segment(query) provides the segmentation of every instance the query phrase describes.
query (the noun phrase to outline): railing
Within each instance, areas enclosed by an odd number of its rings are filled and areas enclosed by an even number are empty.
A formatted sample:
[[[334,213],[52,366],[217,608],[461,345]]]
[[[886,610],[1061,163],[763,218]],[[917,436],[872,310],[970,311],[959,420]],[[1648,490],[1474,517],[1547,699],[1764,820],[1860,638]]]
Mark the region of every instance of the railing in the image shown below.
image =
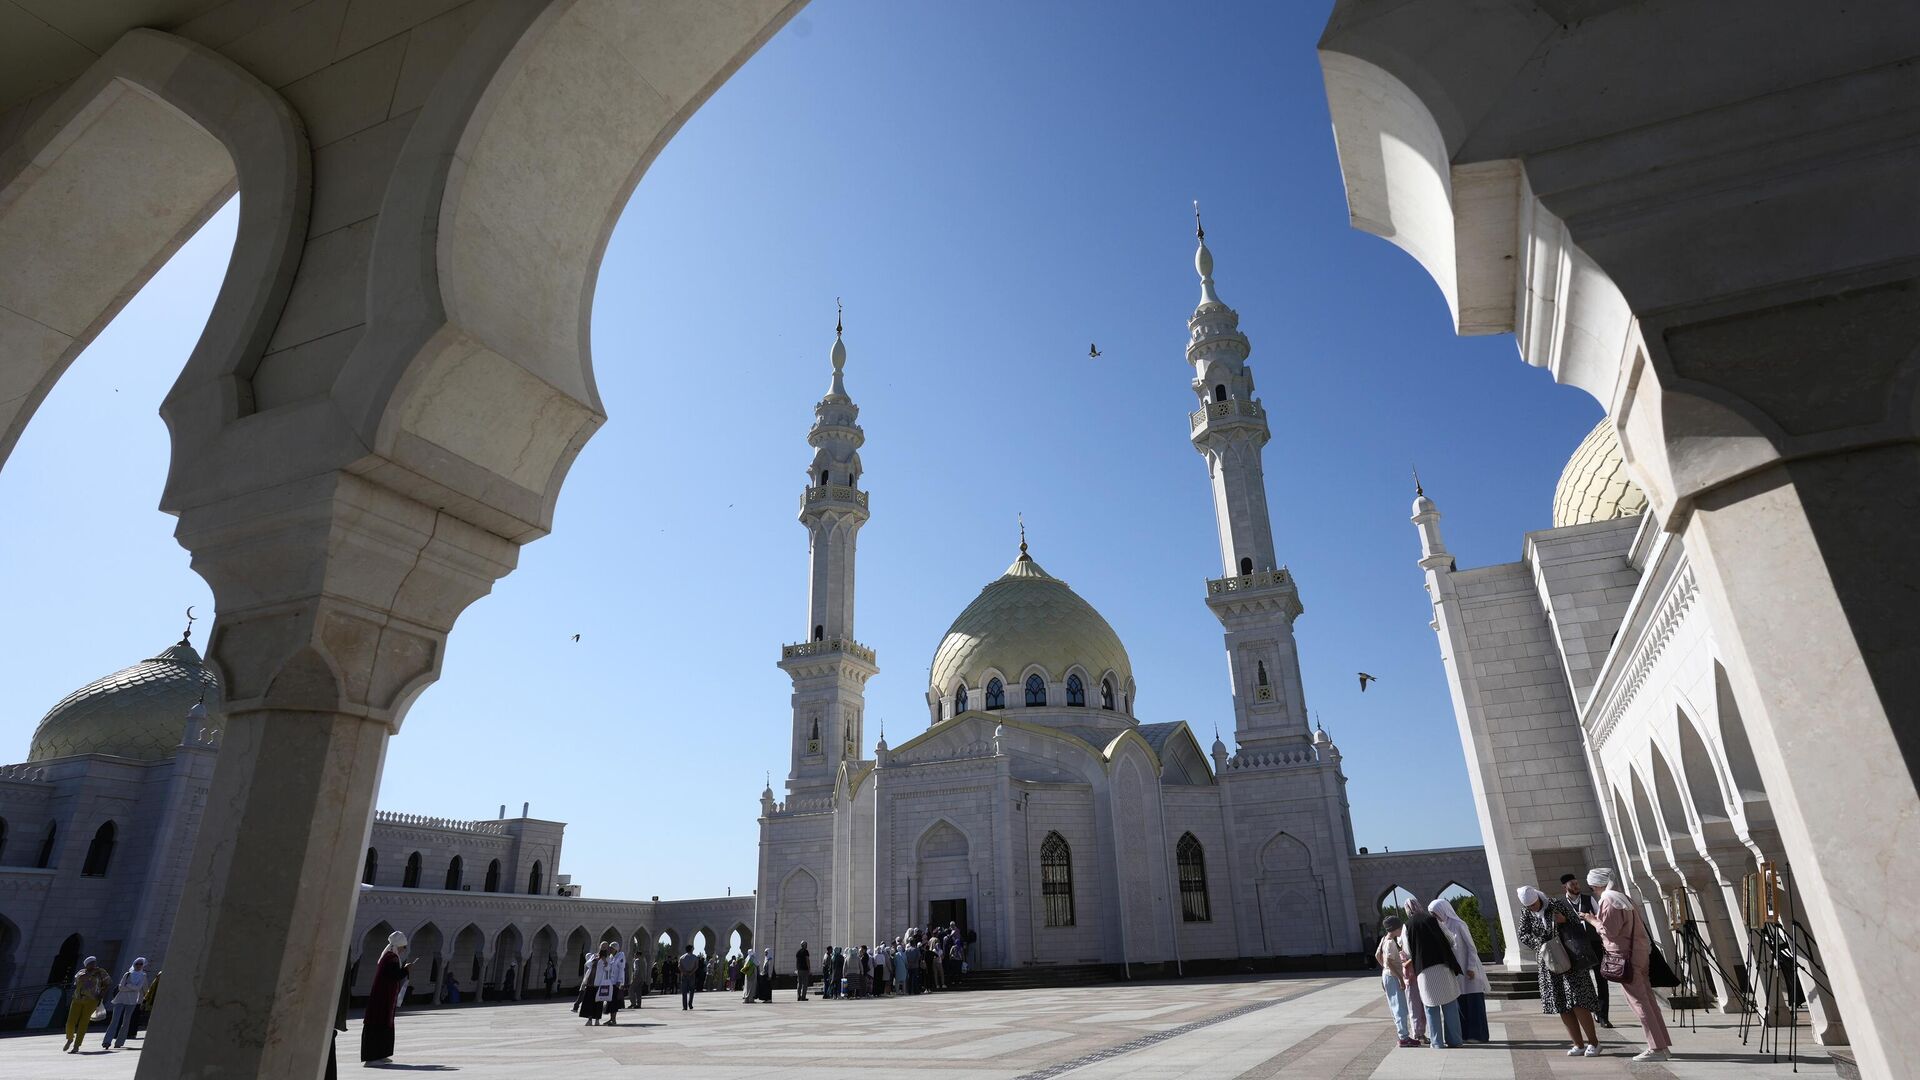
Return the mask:
[[[782,802],[774,802],[772,811],[774,816],[782,816],[796,814],[824,812],[833,809],[833,796],[820,796],[808,798],[794,797]]]
[[[29,763],[0,766],[0,780],[27,782],[45,781],[45,768]]]
[[[852,502],[863,508],[867,508],[869,497],[866,491],[847,485],[810,486],[806,489],[802,501],[802,507],[821,501],[833,501]]]
[[[407,814],[389,811],[375,811],[375,823],[380,824],[437,829],[493,835],[505,835],[505,826],[499,822],[489,821],[462,821],[422,815]]]
[[[782,659],[820,655],[843,652],[870,664],[875,663],[877,655],[874,651],[849,638],[832,638],[786,645],[782,647]]]
[[[1242,751],[1228,760],[1229,769],[1278,768],[1316,764],[1320,761],[1317,752],[1313,747],[1295,750],[1258,753]]]
[[[1237,416],[1252,418],[1265,417],[1265,410],[1257,401],[1245,399],[1230,399],[1226,401],[1211,402],[1202,408],[1190,414],[1190,425],[1192,430],[1197,430],[1210,419],[1224,419]]]
[[[1289,570],[1284,567],[1277,570],[1262,571],[1251,574],[1209,579],[1208,583],[1208,596],[1216,595],[1262,588],[1293,585]]]

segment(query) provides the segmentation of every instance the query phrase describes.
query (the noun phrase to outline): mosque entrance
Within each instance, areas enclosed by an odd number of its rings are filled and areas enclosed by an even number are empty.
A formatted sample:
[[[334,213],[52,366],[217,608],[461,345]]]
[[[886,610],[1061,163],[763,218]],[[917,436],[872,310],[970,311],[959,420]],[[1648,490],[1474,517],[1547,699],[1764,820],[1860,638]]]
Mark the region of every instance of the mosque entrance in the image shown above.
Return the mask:
[[[945,927],[950,924],[957,925],[964,938],[969,926],[967,918],[967,900],[962,899],[952,899],[934,900],[929,902],[929,919],[927,924],[929,928]]]

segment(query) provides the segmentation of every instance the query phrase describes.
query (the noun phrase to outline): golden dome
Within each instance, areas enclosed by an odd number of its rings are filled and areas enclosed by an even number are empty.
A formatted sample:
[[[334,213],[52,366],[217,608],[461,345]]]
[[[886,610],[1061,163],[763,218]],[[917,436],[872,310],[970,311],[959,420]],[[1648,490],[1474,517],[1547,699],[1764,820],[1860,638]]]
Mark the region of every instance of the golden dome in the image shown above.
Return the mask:
[[[1645,510],[1647,500],[1629,476],[1611,419],[1604,418],[1584,438],[1569,460],[1557,484],[1553,504],[1553,526],[1559,527],[1640,515]]]
[[[94,681],[66,696],[46,714],[35,730],[28,759],[32,761],[99,753],[146,762],[170,758],[183,739],[190,708],[204,699],[206,706],[217,713],[222,695],[217,677],[183,636],[181,641],[151,658]]]
[[[987,585],[976,599],[955,619],[934,654],[929,679],[934,697],[946,697],[958,681],[965,680],[977,709],[984,700],[981,691],[991,669],[1003,678],[1010,703],[1020,702],[1022,676],[1029,666],[1039,665],[1052,681],[1063,681],[1074,666],[1086,672],[1088,701],[1097,707],[1100,679],[1112,673],[1116,699],[1127,692],[1133,674],[1125,648],[1108,622],[1067,584],[1049,575],[1024,552],[999,579]]]

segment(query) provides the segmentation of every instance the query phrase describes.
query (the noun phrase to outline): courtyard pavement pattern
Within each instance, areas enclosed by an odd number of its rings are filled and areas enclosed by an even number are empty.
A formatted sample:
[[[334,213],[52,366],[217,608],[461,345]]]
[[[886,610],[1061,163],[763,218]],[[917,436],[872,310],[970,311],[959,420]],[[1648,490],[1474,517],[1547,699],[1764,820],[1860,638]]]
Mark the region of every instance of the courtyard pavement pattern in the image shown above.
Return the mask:
[[[1736,1018],[1700,1014],[1698,1032],[1673,1028],[1677,1059],[1663,1064],[1630,1062],[1642,1044],[1623,1002],[1617,1030],[1602,1031],[1607,1054],[1597,1059],[1567,1059],[1563,1029],[1533,1001],[1489,1002],[1493,1044],[1448,1051],[1397,1047],[1376,978],[1320,977],[1224,979],[925,996],[911,999],[798,1003],[784,990],[773,1005],[743,1005],[733,993],[702,993],[693,1012],[679,1011],[676,997],[650,998],[643,1010],[622,1010],[619,1026],[585,1028],[564,1003],[402,1011],[395,1063],[383,1069],[361,1069],[357,1060],[359,1021],[337,1039],[344,1075],[456,1073],[464,1080],[657,1076],[698,1080],[845,1080],[849,1075],[927,1080],[1128,1080],[1308,1078],[1326,1080],[1554,1080],[1832,1077],[1836,1069],[1802,1028],[1799,1071],[1739,1041]],[[139,1051],[99,1052],[97,1026],[82,1055],[60,1054],[58,1034],[0,1039],[0,1076],[21,1080],[132,1079]]]

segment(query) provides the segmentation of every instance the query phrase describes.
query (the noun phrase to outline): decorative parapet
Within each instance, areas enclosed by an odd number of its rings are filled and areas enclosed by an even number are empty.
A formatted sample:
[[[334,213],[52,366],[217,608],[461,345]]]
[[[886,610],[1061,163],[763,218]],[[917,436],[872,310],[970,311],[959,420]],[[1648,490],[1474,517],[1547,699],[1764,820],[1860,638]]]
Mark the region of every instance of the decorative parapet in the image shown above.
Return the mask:
[[[29,782],[44,782],[46,778],[45,768],[29,763],[0,766],[0,781]]]
[[[801,508],[803,512],[810,506],[816,503],[826,501],[854,503],[864,510],[868,508],[869,498],[868,492],[848,485],[809,486],[802,495]]]
[[[1293,580],[1287,568],[1283,567],[1277,570],[1262,571],[1251,574],[1209,579],[1207,586],[1209,596],[1214,596],[1257,589],[1293,585]]]
[[[1250,419],[1263,419],[1266,415],[1264,408],[1257,400],[1245,399],[1230,399],[1225,401],[1211,402],[1202,408],[1190,413],[1190,430],[1197,431],[1210,420],[1223,420],[1238,417],[1244,417]]]
[[[782,660],[842,652],[870,665],[876,663],[876,652],[849,638],[830,638],[816,641],[809,641],[782,646]]]
[[[1612,731],[1630,707],[1677,630],[1684,622],[1698,595],[1698,584],[1694,569],[1688,560],[1674,574],[1658,607],[1646,622],[1638,643],[1622,668],[1623,673],[1614,686],[1606,707],[1588,715],[1600,718],[1589,725],[1589,740],[1596,751],[1605,743]]]
[[[833,808],[833,797],[829,795],[812,797],[791,797],[783,802],[775,802],[770,816],[778,817],[827,812]]]
[[[424,828],[498,836],[506,835],[505,825],[496,821],[464,821],[387,811],[376,811],[374,821],[379,824],[419,828]]]
[[[1241,751],[1228,760],[1228,768],[1232,770],[1243,770],[1289,768],[1319,764],[1321,760],[1315,747],[1308,746],[1297,750],[1258,752]]]

